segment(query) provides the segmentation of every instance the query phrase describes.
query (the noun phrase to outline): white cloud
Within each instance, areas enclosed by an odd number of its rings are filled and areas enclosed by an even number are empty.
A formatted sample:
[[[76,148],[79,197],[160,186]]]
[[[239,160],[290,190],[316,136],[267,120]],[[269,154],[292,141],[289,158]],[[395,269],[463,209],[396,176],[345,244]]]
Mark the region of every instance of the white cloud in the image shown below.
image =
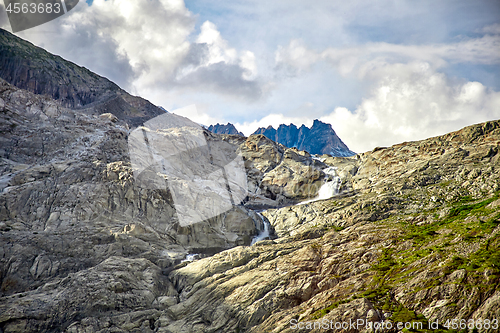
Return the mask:
[[[329,64],[345,77],[355,77],[371,85],[371,91],[352,112],[341,106],[335,108],[333,112],[324,115],[319,119],[332,124],[337,133],[352,150],[362,152],[372,149],[377,146],[387,146],[398,142],[421,139],[445,133],[475,123],[500,118],[500,93],[489,89],[479,82],[472,82],[452,80],[438,70],[450,63],[500,64],[500,35],[489,34],[478,38],[464,39],[452,44],[409,45],[382,43],[368,43],[360,46],[340,48],[328,48],[322,51],[309,50],[300,40],[292,40],[287,47],[279,47],[276,53],[277,66],[287,66],[296,69],[296,73],[311,70],[313,64],[321,61]],[[487,28],[487,32],[496,33],[496,25]]]
[[[459,42],[447,44],[413,45],[393,44],[381,42],[377,43],[369,43],[359,46],[340,48],[327,48],[320,52],[308,49],[302,41],[294,39],[285,47],[278,46],[275,56],[276,63],[294,67],[299,70],[307,70],[315,63],[319,61],[325,61],[335,67],[341,75],[346,76],[352,74],[355,70],[368,65],[372,62],[405,62],[418,60],[427,62],[436,67],[443,67],[449,62],[455,63],[500,64],[500,34],[495,35],[488,35],[478,38],[465,39]]]
[[[165,83],[173,84],[175,89],[186,91],[211,92],[235,98],[242,98],[251,101],[259,99],[262,95],[261,83],[257,79],[257,68],[255,60],[255,56],[251,51],[245,50],[238,52],[235,48],[231,48],[226,40],[223,39],[215,24],[209,21],[205,21],[202,25],[200,34],[197,36],[196,43],[191,44],[188,53],[184,58],[184,62],[177,67],[175,79]]]
[[[222,38],[217,28],[213,23],[209,21],[205,21],[201,27],[201,31],[196,41],[197,43],[202,44],[206,44],[210,46],[208,56],[204,61],[203,65],[207,66],[213,64],[221,62],[232,63],[236,60],[237,56],[237,51],[233,48],[229,48],[227,41]]]
[[[388,63],[378,58],[364,63],[358,70],[364,78],[368,78],[373,84],[371,92],[362,101],[355,110],[351,111],[344,107],[336,107],[331,113],[323,115],[319,119],[332,125],[335,131],[351,150],[358,152],[365,152],[379,146],[388,146],[400,142],[418,140],[447,133],[472,124],[494,119],[500,119],[500,93],[488,88],[479,82],[473,81],[469,82],[452,80],[430,63],[423,61],[414,61],[407,63]],[[298,126],[302,124],[311,125],[313,119],[308,117],[309,111],[302,117],[288,117],[282,114],[271,114],[257,121],[236,124],[236,127],[246,135],[253,133],[258,127],[277,126],[282,123],[286,124],[293,123]]]
[[[498,23],[490,25],[489,25],[480,30],[482,31],[482,32],[490,34],[500,34],[500,24]]]
[[[195,31],[195,17],[185,6],[183,0],[156,0],[141,2],[130,0],[94,0],[91,6],[83,2],[66,15],[45,25],[28,30],[19,34],[30,41],[107,77],[129,91],[149,98],[148,93],[153,90],[173,90],[206,92],[239,98],[258,99],[261,95],[260,83],[256,79],[257,70],[254,55],[251,51],[232,48],[222,37],[214,24],[208,21],[201,26],[200,33],[190,43],[191,36]],[[52,29],[57,32],[57,38],[52,34],[36,33],[37,29]]]
[[[276,114],[272,113],[259,120],[257,120],[250,122],[238,123],[234,124],[237,129],[247,136],[251,135],[254,132],[260,127],[268,128],[268,126],[273,126],[276,130],[280,124],[286,124],[288,125],[292,123],[299,127],[303,124],[309,127],[312,126],[313,120],[306,117],[289,117],[282,114]]]
[[[308,49],[301,40],[292,39],[287,47],[283,48],[284,47],[279,46],[275,56],[276,63],[284,63],[300,69],[307,69],[322,57],[313,51]]]
[[[254,53],[249,51],[244,51],[241,56],[239,63],[240,67],[244,68],[246,70],[243,74],[243,78],[246,80],[252,80],[256,78],[258,73],[257,67],[256,60]]]
[[[130,0],[94,0],[91,6],[82,1],[69,13],[49,23],[18,33],[23,37],[53,53],[60,55],[111,79],[126,89],[134,90],[134,85],[140,93],[141,87],[155,84],[157,80],[167,77],[171,77],[189,50],[188,36],[194,30],[195,18],[185,7],[183,1],[171,0],[158,0],[142,2]],[[56,34],[40,32],[53,30]]]
[[[170,112],[186,117],[195,122],[199,124],[208,126],[214,124],[218,122],[218,119],[213,117],[199,109],[197,105],[189,105],[178,109],[172,110]]]
[[[359,106],[352,112],[342,107],[338,107],[331,113],[320,118],[321,120],[332,124],[337,133],[352,150],[359,152],[370,150],[377,146],[387,146],[399,142],[422,139],[446,133],[474,123],[500,118],[500,92],[493,91],[478,82],[453,83],[445,75],[434,70],[427,62],[413,62],[408,64],[386,64],[383,69],[377,68],[380,79],[369,97],[365,98]]]

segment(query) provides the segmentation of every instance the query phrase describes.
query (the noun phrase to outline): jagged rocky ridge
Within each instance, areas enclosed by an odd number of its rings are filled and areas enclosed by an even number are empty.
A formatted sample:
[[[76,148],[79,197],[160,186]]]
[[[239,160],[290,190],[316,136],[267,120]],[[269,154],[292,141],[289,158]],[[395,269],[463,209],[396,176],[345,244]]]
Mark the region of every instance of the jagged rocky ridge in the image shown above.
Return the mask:
[[[322,122],[318,120],[314,120],[312,127],[310,129],[303,124],[299,129],[293,124],[287,125],[281,124],[277,130],[270,126],[266,128],[259,128],[252,134],[262,134],[272,140],[282,144],[287,147],[294,147],[300,150],[305,150],[312,154],[327,154],[339,157],[347,157],[355,155],[342,141],[336,134],[331,125]]]
[[[229,123],[225,124],[227,125],[217,123],[216,125],[209,125],[208,130],[214,133],[219,134],[228,134],[244,136],[243,133],[239,132],[233,124]]]
[[[139,125],[151,118],[164,113],[164,111],[142,98],[131,95],[109,80],[71,62],[67,61],[60,57],[49,53],[43,49],[35,46],[29,42],[22,39],[5,30],[0,29],[0,77],[19,88],[27,90],[37,94],[49,96],[58,102],[61,106],[80,110],[80,112],[92,115],[98,115],[104,113],[110,113],[134,127]]]

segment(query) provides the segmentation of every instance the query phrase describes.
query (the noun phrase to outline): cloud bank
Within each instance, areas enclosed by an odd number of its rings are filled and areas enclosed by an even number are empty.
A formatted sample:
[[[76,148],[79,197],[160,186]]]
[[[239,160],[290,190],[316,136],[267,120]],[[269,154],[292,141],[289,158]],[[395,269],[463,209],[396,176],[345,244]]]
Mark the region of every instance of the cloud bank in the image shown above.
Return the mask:
[[[255,57],[251,51],[231,48],[227,41],[222,38],[214,23],[207,21],[203,24],[198,35],[192,41],[195,25],[195,15],[186,8],[183,1],[170,0],[137,1],[129,0],[94,0],[90,6],[82,2],[72,11],[59,19],[34,29],[19,33],[20,36],[29,40],[53,53],[59,54],[108,78],[134,93],[157,89],[185,91],[194,91],[201,90],[250,100],[260,97],[261,88],[256,78]],[[55,33],[36,33],[36,29],[43,30]]]
[[[481,0],[473,4],[465,0],[440,2],[426,1],[384,1],[382,5],[363,0],[334,4],[329,1],[318,1],[314,7],[301,2],[277,1],[271,3],[258,0],[251,3],[238,0],[222,3],[197,0],[186,3],[182,0],[152,0],[148,1],[116,0],[94,0],[91,6],[82,1],[70,13],[45,25],[18,34],[24,38],[114,81],[130,92],[144,97],[171,110],[195,103],[198,111],[182,114],[199,123],[234,122],[239,130],[248,135],[259,127],[276,126],[282,123],[310,126],[315,118],[331,123],[344,142],[354,151],[361,152],[380,146],[442,134],[478,122],[500,118],[500,68],[500,6],[493,1]],[[7,26],[5,9],[0,3],[0,25]]]
[[[500,118],[500,93],[484,86],[479,82],[451,78],[438,70],[452,62],[462,63],[471,62],[497,66],[500,62],[500,35],[486,35],[475,39],[467,39],[457,43],[442,45],[396,45],[385,43],[369,44],[363,47],[338,49],[329,48],[321,52],[316,52],[305,47],[300,41],[292,40],[288,46],[278,48],[276,55],[276,62],[297,73],[310,70],[315,63],[322,61],[329,63],[343,76],[353,75],[371,84],[369,96],[365,97],[355,110],[349,110],[344,107],[338,107],[332,112],[321,117],[321,121],[330,122],[351,149],[358,152],[363,152],[378,146],[384,146],[404,141],[421,139],[445,133],[475,123]]]

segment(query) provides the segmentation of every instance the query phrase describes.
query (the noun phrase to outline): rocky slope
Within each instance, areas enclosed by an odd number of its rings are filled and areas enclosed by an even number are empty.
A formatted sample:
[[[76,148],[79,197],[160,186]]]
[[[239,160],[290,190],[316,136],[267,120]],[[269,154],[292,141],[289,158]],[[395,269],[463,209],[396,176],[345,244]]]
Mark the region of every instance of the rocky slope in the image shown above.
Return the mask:
[[[314,120],[313,126],[309,128],[304,125],[298,128],[293,124],[287,125],[281,124],[277,130],[270,126],[266,128],[259,128],[253,134],[262,134],[272,140],[282,144],[287,147],[294,147],[300,150],[305,150],[312,154],[327,154],[339,157],[346,157],[355,155],[342,141],[336,134],[331,125],[322,122],[318,120]]]
[[[368,152],[352,159],[333,158],[326,162],[338,166],[344,177],[344,194],[334,199],[264,212],[280,237],[273,241],[263,241],[251,247],[239,247],[172,271],[170,277],[180,294],[180,302],[158,318],[158,332],[214,332],[218,331],[279,332],[295,331],[291,323],[325,320],[337,322],[358,320],[423,323],[424,327],[435,321],[445,324],[447,319],[496,319],[499,314],[499,237],[500,209],[498,168],[500,136],[500,121],[473,126],[445,136]],[[478,331],[495,331],[491,328]]]
[[[279,167],[284,168],[289,164],[295,171],[290,173],[299,189],[310,183],[320,181],[321,171],[326,165],[317,161],[315,172],[308,172],[314,162],[308,153],[288,153],[285,148],[260,135],[247,138],[212,134],[187,119],[167,113],[146,122],[145,127],[129,130],[126,123],[109,113],[95,116],[62,107],[57,101],[19,89],[0,79],[0,245],[0,328],[4,331],[59,331],[67,329],[81,318],[90,318],[97,311],[106,316],[127,315],[117,327],[124,331],[135,320],[145,321],[147,327],[154,326],[160,309],[178,303],[178,293],[168,278],[169,272],[189,253],[198,253],[201,257],[240,245],[248,246],[253,238],[264,228],[264,221],[247,206],[278,206],[284,202],[300,200],[305,194],[286,189],[286,184],[269,184],[265,175]],[[205,200],[211,198],[207,192],[193,191],[191,180],[213,171],[207,166],[219,164],[223,167],[239,156],[246,188],[253,186],[251,192],[216,214],[204,216],[197,223],[183,224],[181,217],[193,211],[191,203],[217,208],[217,204],[208,204]],[[158,150],[172,153],[172,146],[201,137],[206,145],[165,160],[190,179],[176,179],[184,199],[176,201],[172,185],[174,174],[168,176],[169,186],[154,186],[144,185],[141,176],[154,183],[158,170],[153,164],[136,177],[134,163],[148,157],[131,151],[135,148],[132,138],[142,131],[149,131],[147,142]],[[16,306],[18,296],[34,306],[28,310]],[[246,177],[247,169],[252,175],[248,187]],[[237,193],[230,181],[232,199]],[[209,181],[202,186],[214,186]]]
[[[500,192],[499,176],[500,120],[477,125],[443,136],[376,150],[349,159],[333,158],[325,162],[338,166],[344,181],[344,193],[333,199],[267,211],[263,214],[269,219],[279,238],[273,241],[263,241],[251,247],[239,247],[175,270],[169,277],[179,292],[181,302],[159,317],[159,332],[205,332],[230,331],[251,332],[296,332],[300,321],[306,331],[318,332],[322,329],[305,329],[310,322],[361,322],[365,325],[344,331],[367,331],[366,322],[391,322],[396,332],[397,323],[413,322],[413,328],[420,323],[426,328],[437,320],[443,330],[447,320],[474,320],[479,331],[496,331],[490,324],[487,328],[477,324],[479,320],[494,320],[500,315],[500,236]]]
[[[499,177],[500,120],[477,125],[444,136],[382,148],[349,158],[329,157],[320,162],[307,153],[284,147],[260,135],[248,137],[206,135],[209,142],[225,142],[243,157],[250,195],[247,203],[299,199],[296,192],[287,190],[288,182],[297,179],[295,189],[322,179],[325,166],[335,166],[342,181],[340,195],[330,199],[263,211],[277,238],[248,245],[258,219],[244,206],[237,206],[228,214],[184,228],[177,225],[169,190],[139,188],[134,182],[125,139],[130,131],[108,116],[93,117],[60,107],[50,99],[19,90],[3,82],[0,90],[2,123],[1,224],[1,279],[0,328],[5,332],[289,332],[314,321],[408,322],[445,324],[447,319],[494,319],[500,317],[500,236],[500,188]],[[218,251],[209,246],[234,247],[203,259],[180,263],[186,253]],[[369,331],[363,327],[346,331]]]
[[[214,133],[219,134],[227,134],[244,136],[243,133],[239,132],[233,124],[229,123],[225,124],[227,125],[217,123],[216,125],[209,125],[208,130]]]
[[[287,148],[261,135],[252,135],[241,142],[238,151],[244,159],[247,174],[249,198],[247,205],[252,206],[262,203],[264,207],[286,205],[310,198],[314,198],[323,184],[328,181],[328,175],[323,171],[329,166],[313,158],[309,153],[292,148]]]
[[[113,255],[146,257],[164,269],[196,248],[203,248],[208,252],[250,242],[251,237],[257,234],[255,217],[242,206],[236,207],[222,215],[192,226],[180,226],[170,191],[166,188],[150,189],[137,186],[131,166],[127,139],[130,131],[110,114],[94,117],[64,108],[46,97],[41,97],[11,86],[4,81],[0,81],[1,142],[0,205],[0,227],[2,231],[2,291],[8,294],[37,286],[42,281],[92,266]],[[38,264],[35,257],[50,265]],[[35,263],[31,268],[24,264]]]
[[[138,126],[147,120],[164,112],[146,100],[139,97],[132,96],[109,80],[73,63],[51,54],[44,50],[0,28],[0,77],[19,88],[24,89],[40,95],[47,95],[59,102],[61,106],[81,110],[84,114],[97,115],[104,113],[111,113],[120,119],[125,121],[131,126]]]

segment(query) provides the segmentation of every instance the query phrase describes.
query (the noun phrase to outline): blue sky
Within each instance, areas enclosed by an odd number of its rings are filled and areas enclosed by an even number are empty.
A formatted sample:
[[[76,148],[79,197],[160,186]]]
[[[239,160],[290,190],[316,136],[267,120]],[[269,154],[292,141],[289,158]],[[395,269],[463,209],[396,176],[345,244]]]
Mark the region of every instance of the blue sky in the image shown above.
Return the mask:
[[[130,92],[171,110],[195,103],[197,111],[185,115],[200,123],[231,122],[247,135],[258,127],[291,122],[310,125],[315,118],[330,122],[344,142],[355,151],[360,152],[375,148],[441,134],[475,123],[500,118],[500,1],[402,1],[389,0],[373,1],[274,1],[142,0],[96,0],[79,3],[70,13],[48,24],[19,33],[19,36],[111,79]],[[4,16],[0,23],[9,29]]]

